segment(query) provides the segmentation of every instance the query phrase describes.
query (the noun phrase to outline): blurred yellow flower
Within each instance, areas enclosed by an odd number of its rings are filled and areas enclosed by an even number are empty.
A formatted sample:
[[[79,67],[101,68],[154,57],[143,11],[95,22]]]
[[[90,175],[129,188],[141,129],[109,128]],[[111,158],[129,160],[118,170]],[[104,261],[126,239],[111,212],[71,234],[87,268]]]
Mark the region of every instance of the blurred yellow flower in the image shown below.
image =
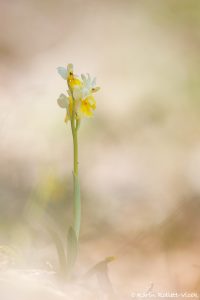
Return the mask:
[[[93,114],[93,110],[97,109],[96,108],[96,102],[93,96],[91,95],[89,96],[83,100],[81,102],[80,113],[84,116],[91,117]]]
[[[76,75],[74,75],[73,68],[73,64],[68,64],[67,68],[59,67],[57,69],[62,78],[66,80],[69,88],[68,92],[68,96],[61,94],[57,101],[59,106],[66,109],[66,113],[65,122],[72,119],[73,111],[75,112],[74,118],[78,120],[84,117],[93,117],[93,112],[96,108],[96,102],[94,98],[93,93],[97,92],[100,88],[96,86],[96,78],[92,79],[88,73],[86,77],[83,73],[80,78]]]
[[[68,64],[67,69],[63,67],[59,67],[57,68],[58,72],[61,76],[63,79],[67,80],[68,85],[70,90],[73,90],[75,86],[80,86],[82,85],[82,81],[77,77],[79,76],[74,75],[73,70],[73,66],[72,64]]]

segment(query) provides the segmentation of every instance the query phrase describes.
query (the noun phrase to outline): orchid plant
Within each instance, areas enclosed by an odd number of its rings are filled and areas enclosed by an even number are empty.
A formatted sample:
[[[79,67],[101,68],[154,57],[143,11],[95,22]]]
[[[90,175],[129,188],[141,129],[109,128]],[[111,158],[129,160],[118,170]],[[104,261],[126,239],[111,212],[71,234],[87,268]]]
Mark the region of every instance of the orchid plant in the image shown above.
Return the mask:
[[[67,91],[67,95],[62,93],[59,97],[57,101],[58,105],[62,108],[66,110],[65,122],[70,121],[71,125],[72,134],[73,140],[73,151],[74,155],[73,174],[73,224],[70,226],[68,234],[67,255],[67,272],[69,276],[73,269],[74,265],[76,261],[78,250],[78,244],[80,232],[81,220],[81,206],[80,187],[79,182],[78,159],[78,132],[82,118],[87,117],[93,117],[93,112],[96,108],[96,103],[94,95],[100,88],[96,86],[96,78],[92,79],[88,73],[87,75],[81,74],[81,78],[74,74],[73,68],[73,64],[68,64],[67,68],[61,67],[57,68],[58,72],[61,76],[66,82],[68,87]]]

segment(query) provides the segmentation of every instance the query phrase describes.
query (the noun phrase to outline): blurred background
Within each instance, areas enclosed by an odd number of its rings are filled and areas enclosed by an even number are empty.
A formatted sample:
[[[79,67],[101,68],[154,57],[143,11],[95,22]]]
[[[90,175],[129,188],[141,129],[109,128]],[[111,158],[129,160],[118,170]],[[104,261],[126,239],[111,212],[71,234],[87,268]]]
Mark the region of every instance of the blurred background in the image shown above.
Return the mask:
[[[72,207],[72,141],[70,129],[64,122],[65,112],[57,106],[56,101],[60,93],[66,92],[66,83],[57,73],[56,68],[73,62],[76,74],[89,73],[96,78],[101,90],[96,96],[97,107],[94,119],[86,119],[82,122],[79,137],[80,150],[79,159],[82,201],[82,223],[80,253],[77,265],[81,273],[111,254],[117,259],[109,265],[110,277],[115,290],[129,295],[134,291],[143,291],[153,284],[156,290],[198,291],[200,282],[200,234],[200,79],[200,2],[196,0],[166,1],[106,0],[9,0],[0,0],[0,218],[0,244],[14,248],[21,266],[40,267],[48,262],[56,266],[57,262],[56,250],[45,224],[49,217],[61,235],[65,236],[71,221]]]

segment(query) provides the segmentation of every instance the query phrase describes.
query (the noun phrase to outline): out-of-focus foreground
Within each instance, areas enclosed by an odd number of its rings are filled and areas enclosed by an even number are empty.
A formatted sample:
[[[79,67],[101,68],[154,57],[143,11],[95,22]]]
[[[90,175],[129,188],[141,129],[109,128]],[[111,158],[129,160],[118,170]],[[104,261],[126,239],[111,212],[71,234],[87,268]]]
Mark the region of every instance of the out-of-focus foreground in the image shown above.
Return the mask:
[[[56,67],[73,63],[78,74],[86,70],[97,77],[101,91],[97,96],[97,108],[94,119],[83,121],[80,132],[80,170],[83,208],[82,215],[81,243],[76,276],[83,274],[93,265],[111,255],[117,257],[109,266],[109,273],[115,293],[130,297],[133,292],[147,291],[153,283],[153,291],[198,291],[200,282],[199,232],[200,222],[200,82],[200,2],[194,0],[140,1],[132,0],[116,1],[22,0],[11,1],[1,0],[0,5],[0,161],[0,264],[1,270],[34,269],[55,270],[58,266],[57,254],[49,228],[49,221],[64,239],[71,219],[72,199],[72,145],[70,128],[64,125],[64,112],[57,106],[56,99],[67,87],[56,71]]]

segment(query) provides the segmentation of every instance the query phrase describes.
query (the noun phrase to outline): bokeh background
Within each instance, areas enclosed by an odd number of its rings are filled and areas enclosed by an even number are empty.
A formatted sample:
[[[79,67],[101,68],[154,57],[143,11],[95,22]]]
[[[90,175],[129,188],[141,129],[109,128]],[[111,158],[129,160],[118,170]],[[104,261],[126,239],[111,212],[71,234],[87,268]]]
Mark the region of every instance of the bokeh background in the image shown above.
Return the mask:
[[[80,131],[80,170],[83,206],[80,254],[77,266],[82,273],[99,261],[110,255],[116,256],[116,260],[109,265],[110,278],[116,291],[129,295],[135,291],[146,291],[153,283],[155,291],[198,291],[200,282],[199,234],[200,220],[200,79],[200,2],[196,0],[166,1],[106,0],[12,0],[0,0],[0,210],[0,243],[15,248],[21,265],[30,267],[40,267],[49,262],[54,266],[58,265],[55,247],[44,223],[49,217],[64,237],[71,222],[72,198],[72,142],[70,128],[64,124],[64,111],[57,106],[56,100],[66,89],[66,85],[55,69],[73,62],[76,73],[89,73],[96,78],[101,90],[96,96],[97,108],[94,119],[83,119]]]

